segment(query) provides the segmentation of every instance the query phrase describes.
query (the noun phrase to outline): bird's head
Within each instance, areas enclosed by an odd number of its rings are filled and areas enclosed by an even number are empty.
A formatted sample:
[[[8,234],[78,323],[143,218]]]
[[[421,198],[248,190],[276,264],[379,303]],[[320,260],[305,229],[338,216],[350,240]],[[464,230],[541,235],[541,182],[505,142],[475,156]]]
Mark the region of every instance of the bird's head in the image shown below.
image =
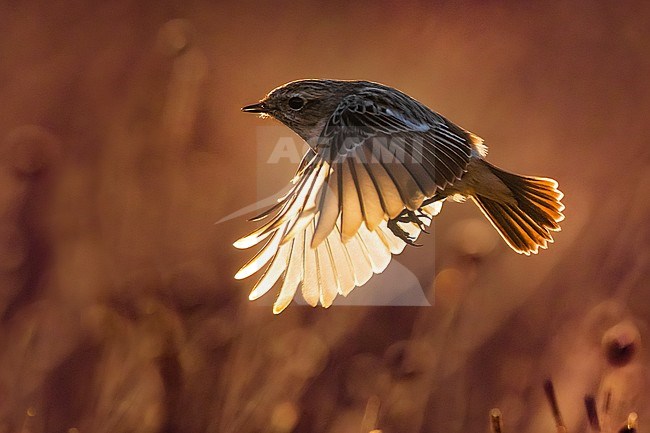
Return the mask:
[[[310,144],[318,137],[325,124],[344,97],[355,91],[358,82],[333,80],[323,80],[310,79],[290,82],[275,89],[259,102],[242,108],[243,112],[259,113],[263,116],[272,116],[290,128]]]

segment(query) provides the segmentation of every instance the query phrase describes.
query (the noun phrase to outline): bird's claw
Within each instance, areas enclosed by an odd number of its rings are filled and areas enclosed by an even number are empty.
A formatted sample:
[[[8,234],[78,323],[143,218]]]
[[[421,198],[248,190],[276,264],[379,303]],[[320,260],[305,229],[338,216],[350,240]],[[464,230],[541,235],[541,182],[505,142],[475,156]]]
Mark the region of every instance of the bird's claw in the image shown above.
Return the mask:
[[[398,222],[405,222],[401,221],[399,217],[388,220],[387,226],[394,235],[402,240],[407,244],[413,246],[418,247],[422,245],[415,243],[416,238],[409,235],[406,231],[399,227]]]
[[[430,223],[433,219],[431,215],[426,214],[419,209],[414,211],[405,208],[398,216],[388,221],[388,226],[395,236],[401,239],[408,244],[414,246],[422,246],[414,242],[416,238],[409,235],[406,231],[399,227],[398,223],[415,223],[421,231],[428,234],[427,225],[422,219],[424,219]],[[441,199],[439,196],[435,196],[423,202],[423,206],[425,206]]]
[[[398,218],[404,219],[405,220],[400,222],[411,222],[416,224],[421,231],[428,233],[426,230],[426,226],[420,218],[429,216],[419,211],[413,211],[406,209],[404,209]]]

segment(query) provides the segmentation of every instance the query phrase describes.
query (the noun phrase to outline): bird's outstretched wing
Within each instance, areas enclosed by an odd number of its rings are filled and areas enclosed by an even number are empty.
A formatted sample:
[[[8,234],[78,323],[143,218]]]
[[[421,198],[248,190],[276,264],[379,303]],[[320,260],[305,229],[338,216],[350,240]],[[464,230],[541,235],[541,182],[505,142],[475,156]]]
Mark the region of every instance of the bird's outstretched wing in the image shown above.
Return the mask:
[[[380,96],[370,93],[350,95],[344,99],[329,119],[317,144],[318,152],[331,163],[331,170],[324,182],[326,186],[317,205],[320,215],[311,245],[316,247],[331,231],[337,218],[341,218],[341,231],[344,241],[354,235],[363,221],[371,232],[386,218],[395,218],[405,208],[412,210],[418,209],[424,200],[461,177],[468,164],[472,149],[467,133],[442,117],[415,103],[408,105],[422,111],[410,112],[400,111],[388,102],[382,103]]]
[[[250,299],[256,299],[266,293],[282,278],[279,295],[274,305],[274,312],[279,313],[290,303],[299,285],[306,301],[314,306],[319,302],[327,308],[338,294],[347,295],[354,287],[362,285],[375,273],[382,272],[390,261],[392,254],[399,254],[406,244],[394,235],[387,225],[387,221],[398,216],[405,209],[418,210],[424,200],[462,176],[469,160],[471,147],[465,132],[440,116],[400,112],[367,95],[352,95],[345,98],[326,124],[314,150],[310,150],[303,159],[293,180],[294,186],[276,205],[252,220],[269,219],[266,223],[234,244],[237,248],[247,248],[266,240],[265,246],[234,276],[239,279],[247,277],[266,267],[250,295]],[[420,228],[415,222],[398,223],[414,239],[420,234]],[[439,212],[442,202],[437,202],[419,209],[432,217]]]

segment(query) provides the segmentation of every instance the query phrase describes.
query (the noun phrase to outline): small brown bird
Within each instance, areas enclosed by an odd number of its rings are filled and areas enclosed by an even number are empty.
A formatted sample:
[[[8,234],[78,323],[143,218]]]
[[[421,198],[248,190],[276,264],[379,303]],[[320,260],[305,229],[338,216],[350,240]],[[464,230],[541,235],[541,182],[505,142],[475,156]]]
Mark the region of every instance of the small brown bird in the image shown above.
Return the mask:
[[[234,244],[238,248],[248,248],[266,239],[265,245],[234,277],[241,280],[266,267],[249,297],[252,301],[265,294],[280,280],[281,287],[272,311],[279,314],[291,301],[300,285],[306,303],[329,307],[338,294],[347,295],[354,287],[362,285],[375,273],[383,272],[393,255],[401,253],[406,244],[412,244],[440,210],[447,196],[458,202],[471,198],[514,251],[528,255],[553,241],[551,232],[560,230],[563,206],[560,201],[563,196],[553,179],[514,175],[485,162],[487,149],[481,138],[461,128],[407,95],[393,88],[372,82],[310,79],[291,82],[275,89],[258,103],[244,107],[242,111],[274,117],[302,137],[311,147],[299,165],[290,191],[274,206],[252,220],[270,219],[266,223]]]

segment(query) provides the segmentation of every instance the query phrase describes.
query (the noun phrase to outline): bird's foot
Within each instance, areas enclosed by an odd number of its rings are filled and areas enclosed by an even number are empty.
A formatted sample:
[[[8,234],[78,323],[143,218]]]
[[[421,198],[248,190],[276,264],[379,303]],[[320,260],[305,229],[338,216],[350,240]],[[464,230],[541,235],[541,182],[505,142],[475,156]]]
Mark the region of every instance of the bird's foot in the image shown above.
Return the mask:
[[[399,238],[409,245],[419,247],[423,245],[415,243],[416,238],[409,235],[406,231],[399,227],[398,222],[405,222],[399,220],[400,216],[396,217],[396,218],[388,220],[387,226],[395,236]]]
[[[420,230],[428,234],[427,228],[426,224],[422,220],[422,218],[429,219],[427,220],[431,221],[431,217],[419,210],[413,211],[406,209],[404,209],[400,215],[395,218],[398,222],[405,223],[415,223]]]

